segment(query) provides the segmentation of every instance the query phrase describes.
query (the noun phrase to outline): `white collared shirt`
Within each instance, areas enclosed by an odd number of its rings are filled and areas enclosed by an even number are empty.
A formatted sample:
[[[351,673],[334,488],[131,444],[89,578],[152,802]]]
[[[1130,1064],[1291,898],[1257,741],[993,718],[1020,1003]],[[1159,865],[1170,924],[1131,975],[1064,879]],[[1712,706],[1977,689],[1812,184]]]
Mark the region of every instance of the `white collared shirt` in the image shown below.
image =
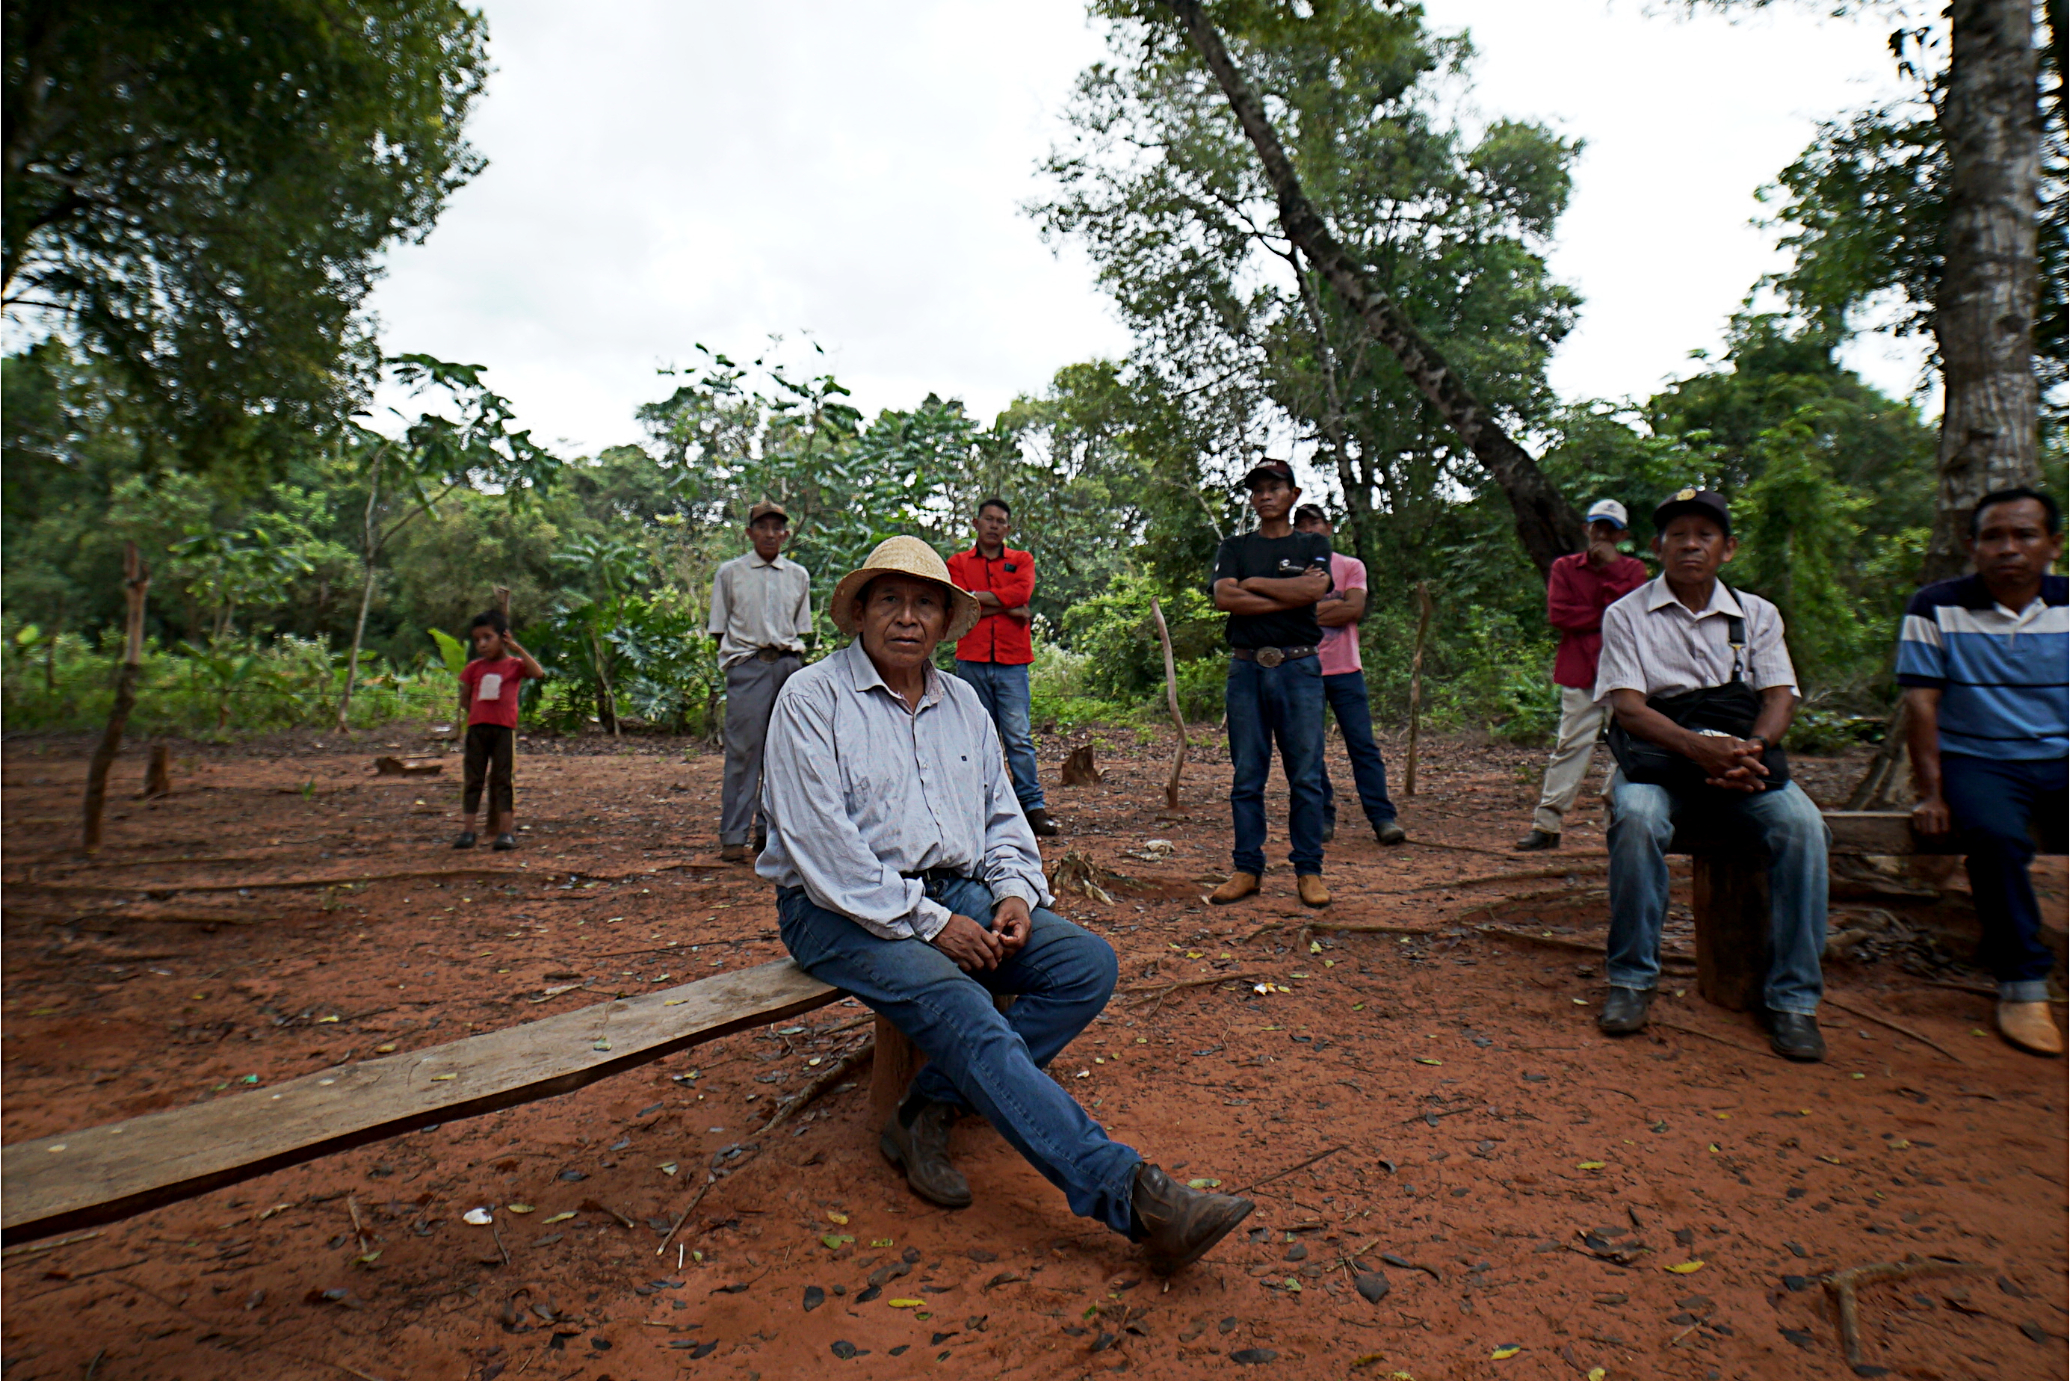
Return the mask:
[[[1618,689],[1636,690],[1649,697],[1724,685],[1732,679],[1734,656],[1729,640],[1728,616],[1738,616],[1744,622],[1745,648],[1741,658],[1741,676],[1754,691],[1782,685],[1799,694],[1785,640],[1783,620],[1775,605],[1759,596],[1731,590],[1722,580],[1715,582],[1706,608],[1694,614],[1674,595],[1663,574],[1609,605],[1602,622],[1602,649],[1592,698],[1599,702]]]
[[[719,658],[722,667],[730,667],[753,656],[758,649],[771,646],[802,655],[804,636],[812,631],[808,573],[798,564],[779,554],[773,561],[764,561],[753,551],[721,564],[714,573],[708,633],[720,635]]]
[[[815,904],[844,915],[880,938],[932,940],[952,914],[925,894],[924,881],[901,875],[942,867],[987,883],[996,898],[1019,896],[1033,908],[1050,902],[1040,855],[1007,773],[994,723],[969,683],[926,667],[926,688],[916,711],[889,688],[858,641],[790,677],[776,698],[764,751],[763,812],[770,829],[756,872],[781,887],[802,887]]]

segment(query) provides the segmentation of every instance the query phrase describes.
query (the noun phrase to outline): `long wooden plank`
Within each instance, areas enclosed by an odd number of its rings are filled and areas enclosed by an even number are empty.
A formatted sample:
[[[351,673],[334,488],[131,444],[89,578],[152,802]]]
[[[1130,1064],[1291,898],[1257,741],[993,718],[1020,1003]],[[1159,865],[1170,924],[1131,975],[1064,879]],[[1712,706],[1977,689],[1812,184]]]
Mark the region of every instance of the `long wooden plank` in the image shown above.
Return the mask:
[[[589,1007],[493,1033],[309,1075],[270,1088],[0,1148],[0,1241],[7,1245],[102,1224],[299,1163],[413,1130],[562,1094],[712,1039],[794,1016],[839,1001],[845,994],[813,979],[789,959]]]
[[[1831,834],[1830,853],[1837,855],[1879,855],[1946,854],[1963,852],[1959,837],[1953,834],[1937,836],[1918,835],[1912,830],[1909,812],[1825,811],[1824,816]],[[1668,852],[1677,853],[1732,851],[1733,846],[1722,836],[1714,838],[1704,831],[1678,832]],[[2066,842],[2063,838],[2048,839],[2041,836],[2037,823],[2035,838],[2037,849],[2044,854],[2064,854]]]

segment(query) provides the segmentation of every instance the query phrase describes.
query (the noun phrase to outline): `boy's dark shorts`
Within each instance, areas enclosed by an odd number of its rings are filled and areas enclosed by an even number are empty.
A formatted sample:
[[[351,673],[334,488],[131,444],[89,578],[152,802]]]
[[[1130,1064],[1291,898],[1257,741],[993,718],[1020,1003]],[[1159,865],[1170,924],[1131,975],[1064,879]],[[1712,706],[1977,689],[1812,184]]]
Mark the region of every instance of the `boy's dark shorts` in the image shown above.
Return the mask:
[[[475,814],[480,807],[486,777],[492,814],[508,815],[514,808],[513,770],[515,733],[512,728],[501,725],[479,723],[468,726],[464,747],[463,807],[466,814]]]

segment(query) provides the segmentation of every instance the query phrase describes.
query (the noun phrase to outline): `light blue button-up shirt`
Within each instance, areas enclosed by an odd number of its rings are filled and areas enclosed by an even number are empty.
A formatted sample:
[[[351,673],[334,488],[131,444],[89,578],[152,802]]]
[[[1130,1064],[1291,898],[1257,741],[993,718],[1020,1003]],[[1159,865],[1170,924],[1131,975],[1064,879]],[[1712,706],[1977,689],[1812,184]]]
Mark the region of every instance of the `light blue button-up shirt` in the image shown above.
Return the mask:
[[[1037,907],[1050,901],[1038,850],[1006,771],[995,727],[971,687],[928,666],[925,690],[916,713],[889,688],[858,641],[791,677],[776,699],[766,738],[762,802],[769,835],[756,872],[780,886],[802,887],[814,904],[846,916],[880,938],[932,940],[953,914],[926,896],[922,880],[900,876],[943,867],[986,882],[997,898],[1016,896]]]

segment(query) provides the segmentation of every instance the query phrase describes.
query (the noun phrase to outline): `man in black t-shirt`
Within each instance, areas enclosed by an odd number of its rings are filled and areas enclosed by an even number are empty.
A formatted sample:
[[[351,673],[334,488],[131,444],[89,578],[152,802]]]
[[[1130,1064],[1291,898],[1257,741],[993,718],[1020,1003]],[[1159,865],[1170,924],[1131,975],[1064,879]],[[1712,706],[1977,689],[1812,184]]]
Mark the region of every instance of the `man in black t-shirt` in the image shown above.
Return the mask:
[[[1235,839],[1232,877],[1209,896],[1212,903],[1227,904],[1257,892],[1265,866],[1264,790],[1276,738],[1289,785],[1291,861],[1302,903],[1320,907],[1331,900],[1321,879],[1323,806],[1322,773],[1324,690],[1317,652],[1322,634],[1314,605],[1331,587],[1329,538],[1295,531],[1289,517],[1300,495],[1287,461],[1267,459],[1251,469],[1244,481],[1260,524],[1254,532],[1225,539],[1218,550],[1213,582],[1215,605],[1229,614],[1226,633],[1232,656],[1224,697],[1233,776],[1231,800]]]

